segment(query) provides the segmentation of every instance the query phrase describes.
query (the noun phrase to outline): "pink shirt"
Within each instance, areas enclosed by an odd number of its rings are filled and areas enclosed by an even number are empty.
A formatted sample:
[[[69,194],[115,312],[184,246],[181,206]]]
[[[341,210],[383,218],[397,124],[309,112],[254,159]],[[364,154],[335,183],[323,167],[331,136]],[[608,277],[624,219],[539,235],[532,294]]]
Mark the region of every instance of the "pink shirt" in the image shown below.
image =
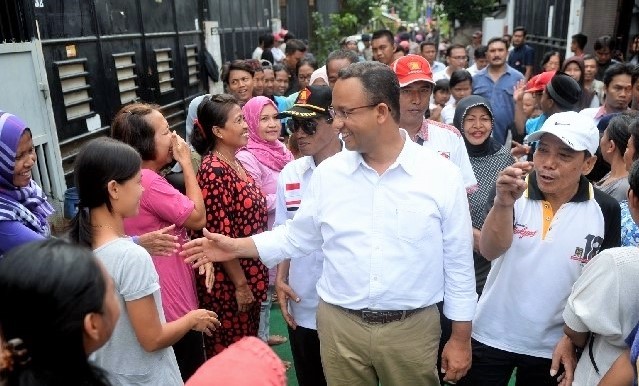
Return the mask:
[[[142,169],[142,185],[144,189],[140,202],[140,207],[138,215],[124,220],[125,232],[132,237],[160,229],[175,223],[174,234],[180,238],[178,242],[182,244],[187,237],[186,229],[182,226],[193,210],[195,205],[191,200],[169,184],[166,179],[150,169]],[[177,253],[169,256],[152,256],[153,262],[160,279],[160,284],[162,303],[167,322],[173,321],[183,316],[190,311],[198,308],[193,269],[185,263]]]
[[[277,182],[280,171],[273,170],[262,163],[248,150],[243,149],[236,153],[236,157],[250,174],[262,191],[266,198],[268,217],[268,230],[272,230],[275,217]],[[274,285],[277,271],[276,266],[269,270],[269,285]]]

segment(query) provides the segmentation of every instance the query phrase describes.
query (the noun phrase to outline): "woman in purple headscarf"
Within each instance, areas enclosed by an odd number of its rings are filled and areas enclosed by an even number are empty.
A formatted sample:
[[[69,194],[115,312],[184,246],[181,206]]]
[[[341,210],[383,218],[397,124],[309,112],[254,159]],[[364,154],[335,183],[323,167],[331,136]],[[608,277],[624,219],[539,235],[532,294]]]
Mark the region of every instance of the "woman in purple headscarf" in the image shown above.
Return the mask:
[[[259,96],[250,99],[243,107],[242,111],[248,126],[248,144],[239,150],[236,155],[266,197],[268,216],[268,230],[272,228],[275,216],[275,201],[278,175],[286,164],[294,159],[293,155],[279,140],[281,125],[278,115],[278,111],[273,101],[263,96]],[[274,268],[269,271],[269,278],[268,297],[266,301],[262,302],[258,337],[272,345],[284,343],[287,339],[277,335],[269,336],[269,325],[270,309],[275,282],[276,269]]]
[[[31,131],[21,119],[12,114],[0,111],[0,255],[18,245],[48,237],[50,233],[47,217],[53,213],[54,209],[48,202],[46,196],[38,185],[32,180],[32,170],[36,163],[36,155],[33,143]]]

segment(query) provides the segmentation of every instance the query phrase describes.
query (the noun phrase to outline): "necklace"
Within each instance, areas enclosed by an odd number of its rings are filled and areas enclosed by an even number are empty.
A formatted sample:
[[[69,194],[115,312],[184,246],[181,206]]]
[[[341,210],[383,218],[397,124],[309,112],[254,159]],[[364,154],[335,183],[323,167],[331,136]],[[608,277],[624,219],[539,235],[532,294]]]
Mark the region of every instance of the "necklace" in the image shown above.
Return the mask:
[[[246,175],[244,170],[240,163],[235,159],[234,158],[234,162],[229,161],[222,153],[216,150],[215,152],[217,155],[219,157],[232,168],[235,170],[242,179],[246,179]]]
[[[110,225],[106,224],[98,225],[92,225],[94,224],[90,225],[95,228],[107,228],[115,232],[118,237],[125,238],[129,237],[128,235],[124,234],[122,234],[116,229]]]

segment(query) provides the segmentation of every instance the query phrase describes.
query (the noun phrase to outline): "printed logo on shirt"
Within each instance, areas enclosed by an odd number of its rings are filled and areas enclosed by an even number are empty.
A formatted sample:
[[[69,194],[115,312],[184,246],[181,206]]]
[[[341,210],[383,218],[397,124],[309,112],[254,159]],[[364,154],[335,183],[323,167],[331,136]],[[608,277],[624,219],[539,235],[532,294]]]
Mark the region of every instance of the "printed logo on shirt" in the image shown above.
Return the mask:
[[[289,183],[285,185],[285,200],[287,211],[294,211],[298,210],[299,206],[301,203],[301,198],[300,183],[298,182],[296,183]]]
[[[588,234],[585,238],[585,243],[584,247],[576,247],[574,254],[571,256],[571,260],[579,262],[582,266],[588,263],[591,259],[597,255],[601,248],[603,241],[602,237]]]
[[[439,154],[445,158],[448,159],[450,159],[450,152],[446,151],[439,151]]]
[[[525,225],[521,225],[523,224],[516,223],[514,227],[514,232],[513,230],[514,235],[519,237],[519,239],[524,239],[522,238],[528,237],[532,238],[536,235],[538,231],[536,230],[531,230]]]

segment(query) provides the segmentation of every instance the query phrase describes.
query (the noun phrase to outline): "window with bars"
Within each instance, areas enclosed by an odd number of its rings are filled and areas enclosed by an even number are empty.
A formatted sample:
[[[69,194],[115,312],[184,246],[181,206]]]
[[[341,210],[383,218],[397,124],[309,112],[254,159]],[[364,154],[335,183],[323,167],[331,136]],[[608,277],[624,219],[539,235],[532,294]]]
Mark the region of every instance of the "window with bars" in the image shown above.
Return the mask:
[[[62,91],[67,121],[93,116],[95,113],[90,106],[93,99],[90,95],[90,85],[88,82],[89,73],[87,70],[87,58],[80,58],[71,60],[54,62],[57,68]]]
[[[154,49],[155,56],[156,60],[156,68],[158,76],[159,89],[162,94],[169,92],[174,90],[174,83],[172,61],[172,53],[170,48],[165,48],[161,49]]]
[[[135,63],[135,52],[125,52],[123,53],[112,54],[118,81],[118,87],[120,95],[120,100],[121,104],[124,104],[138,100],[137,91],[139,87],[137,83],[137,77]]]
[[[190,86],[198,85],[199,81],[199,69],[200,67],[199,62],[198,49],[197,45],[185,45],[186,54],[186,58],[188,73],[188,81]]]

